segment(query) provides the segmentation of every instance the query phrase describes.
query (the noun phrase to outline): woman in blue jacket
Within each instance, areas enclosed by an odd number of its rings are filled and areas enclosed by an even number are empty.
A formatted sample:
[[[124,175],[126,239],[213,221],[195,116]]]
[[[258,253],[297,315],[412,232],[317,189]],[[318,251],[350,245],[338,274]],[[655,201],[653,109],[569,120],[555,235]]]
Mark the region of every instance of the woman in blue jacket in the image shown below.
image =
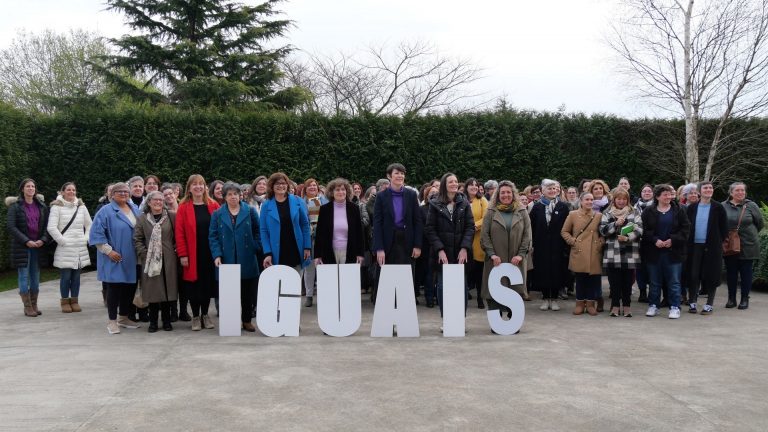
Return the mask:
[[[252,288],[257,282],[259,271],[257,256],[261,249],[259,227],[259,218],[257,210],[242,200],[240,185],[230,182],[223,184],[222,193],[225,204],[213,213],[209,231],[209,244],[216,268],[223,264],[241,264],[241,286],[240,290],[241,304],[241,316],[242,328],[250,332],[255,332],[255,327],[252,323],[252,313],[254,301]]]
[[[307,210],[302,199],[288,193],[289,179],[284,173],[278,172],[270,176],[267,185],[267,199],[262,205],[260,215],[260,233],[263,250],[265,257],[263,262],[264,268],[279,264],[289,266],[299,271],[308,264],[311,253],[311,238]]]
[[[116,183],[111,189],[111,202],[100,209],[95,216],[90,233],[89,243],[97,248],[97,279],[107,284],[107,305],[109,319],[107,329],[110,334],[120,333],[119,327],[132,328],[138,328],[139,324],[129,319],[128,316],[137,285],[137,257],[133,240],[134,230],[139,212],[138,207],[131,201],[129,186],[125,183]],[[118,305],[120,316],[118,320]]]

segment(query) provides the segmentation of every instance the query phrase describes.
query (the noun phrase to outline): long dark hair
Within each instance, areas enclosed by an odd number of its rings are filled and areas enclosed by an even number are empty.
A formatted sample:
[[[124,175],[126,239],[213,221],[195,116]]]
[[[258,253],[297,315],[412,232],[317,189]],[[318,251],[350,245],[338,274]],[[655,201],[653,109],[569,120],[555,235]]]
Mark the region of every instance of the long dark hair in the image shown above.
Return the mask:
[[[440,184],[438,194],[438,200],[441,202],[446,204],[450,202],[448,195],[447,186],[447,182],[448,178],[452,176],[457,178],[455,174],[448,172],[443,175],[440,180]]]
[[[469,177],[465,182],[465,189],[464,187],[465,194],[469,199],[471,201],[482,198],[483,196],[479,189],[480,183],[476,178],[472,177]],[[470,196],[468,191],[468,187],[473,184],[474,184],[478,186],[478,192],[474,195],[476,196]]]

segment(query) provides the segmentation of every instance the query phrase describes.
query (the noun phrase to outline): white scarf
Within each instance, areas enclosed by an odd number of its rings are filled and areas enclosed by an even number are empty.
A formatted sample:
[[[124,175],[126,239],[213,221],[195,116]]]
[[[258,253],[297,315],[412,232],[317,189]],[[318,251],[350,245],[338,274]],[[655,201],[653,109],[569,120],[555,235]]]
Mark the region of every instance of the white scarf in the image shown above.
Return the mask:
[[[162,236],[162,225],[167,218],[167,213],[164,209],[162,215],[159,221],[155,222],[154,217],[151,213],[147,213],[147,219],[152,226],[152,232],[148,244],[148,251],[144,271],[150,278],[161,274],[163,263]]]

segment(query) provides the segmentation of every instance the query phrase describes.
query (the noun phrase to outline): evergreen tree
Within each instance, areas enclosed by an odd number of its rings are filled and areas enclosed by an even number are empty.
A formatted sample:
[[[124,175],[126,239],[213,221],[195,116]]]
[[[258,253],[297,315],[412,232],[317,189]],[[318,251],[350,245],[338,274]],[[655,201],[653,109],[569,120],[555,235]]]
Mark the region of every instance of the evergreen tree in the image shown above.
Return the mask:
[[[269,19],[280,12],[273,8],[280,0],[269,0],[256,6],[249,6],[226,0],[107,0],[108,8],[125,13],[128,25],[137,33],[110,40],[120,51],[121,55],[105,56],[108,67],[99,69],[118,90],[137,99],[200,106],[222,106],[253,103],[267,107],[289,108],[302,102],[306,92],[299,88],[290,88],[275,92],[274,84],[282,76],[277,63],[291,51],[290,46],[267,49],[265,43],[283,35],[291,24],[289,20]],[[140,87],[127,80],[120,70],[125,70],[147,78]],[[152,86],[166,90],[163,95],[149,90]]]

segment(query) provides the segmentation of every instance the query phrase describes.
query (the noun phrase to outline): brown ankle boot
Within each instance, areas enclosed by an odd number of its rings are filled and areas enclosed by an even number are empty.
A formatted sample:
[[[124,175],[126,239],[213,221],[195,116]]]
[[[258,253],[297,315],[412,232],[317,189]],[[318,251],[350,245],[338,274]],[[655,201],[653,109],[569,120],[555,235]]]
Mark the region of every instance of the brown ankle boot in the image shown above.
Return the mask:
[[[30,295],[28,294],[20,294],[24,307],[24,315],[30,317],[37,317],[37,313],[35,313],[31,305]]]
[[[71,297],[70,300],[70,304],[72,312],[81,312],[82,310],[78,303],[78,297]]]
[[[70,304],[70,299],[68,298],[62,298],[60,301],[61,309],[62,313],[70,313],[72,312],[72,308]]]
[[[586,301],[582,300],[577,300],[573,312],[574,315],[581,315],[584,313],[586,305]]]
[[[594,300],[587,300],[586,303],[586,309],[588,314],[592,316],[596,316],[598,314],[596,306],[596,301]]]
[[[36,314],[37,316],[42,315],[41,311],[39,311],[37,304],[37,303],[39,292],[34,292],[36,293],[30,293],[30,300],[31,306],[33,310]]]

